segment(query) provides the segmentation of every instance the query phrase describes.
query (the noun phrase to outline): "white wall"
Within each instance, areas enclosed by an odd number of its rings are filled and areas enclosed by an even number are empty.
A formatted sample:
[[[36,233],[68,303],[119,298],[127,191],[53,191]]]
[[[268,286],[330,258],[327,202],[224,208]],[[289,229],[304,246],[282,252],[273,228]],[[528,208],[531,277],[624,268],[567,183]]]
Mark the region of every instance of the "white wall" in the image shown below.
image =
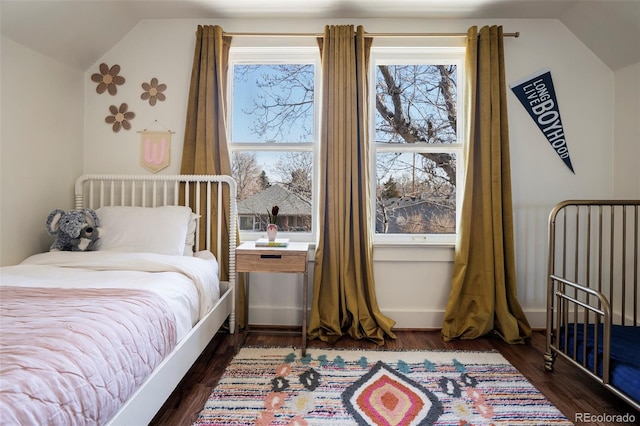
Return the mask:
[[[553,76],[575,175],[565,167],[513,94],[508,92],[516,237],[516,254],[519,298],[529,319],[536,328],[544,325],[546,256],[546,218],[553,205],[566,198],[611,197],[618,186],[627,192],[624,182],[630,177],[637,177],[637,166],[618,163],[614,183],[614,160],[637,158],[637,144],[618,142],[625,131],[637,136],[637,117],[615,116],[619,109],[635,102],[632,95],[621,105],[616,103],[615,90],[617,81],[632,80],[623,71],[615,75],[557,20],[438,21],[418,20],[325,20],[222,20],[214,21],[186,20],[142,21],[114,47],[84,73],[84,172],[115,173],[149,173],[139,165],[139,130],[155,128],[154,119],[173,132],[171,165],[160,173],[179,172],[188,87],[192,65],[195,31],[198,24],[219,24],[228,32],[322,32],[325,24],[362,24],[368,32],[465,32],[470,25],[502,24],[506,32],[520,31],[522,37],[505,39],[507,84],[548,66]],[[374,250],[377,297],[382,310],[397,321],[399,328],[439,328],[448,294],[453,247],[398,248],[384,246]],[[250,323],[293,324],[300,322],[299,298],[301,294],[296,277],[275,275],[252,276]],[[118,95],[97,94],[90,78],[101,62],[120,65],[127,84],[118,87]],[[132,130],[114,133],[104,121],[110,105],[119,105],[125,101],[136,114]],[[149,82],[153,76],[168,85],[165,102],[158,102],[154,108],[140,99],[142,82]],[[234,46],[269,42],[265,38],[257,39],[235,38]],[[48,194],[50,202],[37,201],[48,208],[63,198]],[[23,156],[13,168],[27,167],[31,161]],[[78,130],[82,126],[66,119],[64,124]],[[41,161],[48,174],[54,170],[48,161]],[[46,110],[51,113],[59,103],[52,100]],[[315,45],[313,37],[295,43]],[[55,75],[56,80],[64,80],[66,75]],[[18,134],[29,136],[30,128]],[[2,234],[3,247],[9,244]],[[13,98],[23,99],[18,92]]]
[[[83,93],[82,72],[33,51],[2,36],[1,43],[1,86],[0,195],[0,265],[13,264],[32,254],[46,250],[54,239],[46,234],[45,224],[48,213],[55,208],[73,208],[73,182],[82,173],[83,145]]]
[[[85,146],[84,169],[86,173],[150,173],[140,165],[140,130],[173,130],[171,149],[171,164],[162,173],[174,174],[179,172],[186,114],[186,108],[193,58],[195,35],[197,23],[179,20],[171,21],[142,21],[92,67],[86,71],[84,77],[85,99],[84,134]],[[114,97],[107,92],[100,94],[96,92],[97,84],[90,80],[91,75],[99,72],[99,63],[106,63],[110,68],[117,63],[121,68],[119,75],[125,78],[125,84],[117,87],[117,93]],[[105,123],[105,117],[112,114],[108,111],[111,105],[118,107],[124,102],[137,115],[130,121],[132,129],[113,132],[111,125]],[[163,102],[159,101],[153,106],[139,98],[143,92],[141,84],[150,82],[155,76],[160,83],[168,86],[164,93],[167,99]]]
[[[638,167],[640,159],[640,62],[615,72],[615,96],[616,102],[615,106],[614,137],[614,162],[613,166],[614,178],[614,198],[640,199],[640,167]]]
[[[118,96],[97,95],[89,76],[98,69],[99,61],[85,74],[86,101],[85,120],[85,171],[145,173],[139,164],[139,135],[135,132],[146,128],[156,120],[175,132],[172,148],[172,165],[162,173],[176,173],[179,169],[186,103],[196,28],[198,24],[220,24],[227,32],[322,32],[325,24],[336,23],[362,24],[368,32],[465,32],[470,25],[502,24],[506,32],[520,31],[522,37],[505,39],[507,84],[546,67],[552,71],[571,157],[576,173],[572,174],[558,157],[513,94],[508,94],[510,120],[516,238],[518,285],[521,302],[534,326],[544,325],[546,245],[546,218],[553,205],[562,199],[579,197],[607,197],[613,194],[614,75],[575,36],[556,20],[453,21],[391,20],[378,19],[326,21],[306,20],[224,20],[213,22],[188,20],[142,21],[100,61],[109,65],[120,64],[128,83],[118,88]],[[397,327],[439,327],[448,295],[453,247],[432,247],[410,248],[376,247],[374,252],[377,295],[381,309],[397,321]],[[252,277],[251,323],[288,324],[300,322],[299,304],[300,290],[296,279],[285,275],[265,275]],[[136,115],[132,131],[114,134],[104,122],[109,105],[127,102]],[[139,99],[141,92],[140,84],[154,76],[167,85],[167,100],[152,107]],[[263,39],[235,38],[233,46],[270,42]],[[313,37],[295,43],[315,45]]]
[[[522,32],[521,40],[507,45],[514,50],[507,50],[507,81],[511,82],[533,70],[549,67],[553,78],[566,138],[575,174],[570,171],[559,158],[513,95],[509,94],[509,109],[514,211],[515,215],[516,259],[519,297],[528,318],[534,327],[544,326],[546,309],[547,221],[549,212],[556,203],[565,199],[596,198],[611,198],[613,189],[612,172],[614,89],[613,73],[567,29],[558,21],[529,21],[532,26],[525,26],[524,21],[518,24]],[[521,50],[520,41],[530,40]]]

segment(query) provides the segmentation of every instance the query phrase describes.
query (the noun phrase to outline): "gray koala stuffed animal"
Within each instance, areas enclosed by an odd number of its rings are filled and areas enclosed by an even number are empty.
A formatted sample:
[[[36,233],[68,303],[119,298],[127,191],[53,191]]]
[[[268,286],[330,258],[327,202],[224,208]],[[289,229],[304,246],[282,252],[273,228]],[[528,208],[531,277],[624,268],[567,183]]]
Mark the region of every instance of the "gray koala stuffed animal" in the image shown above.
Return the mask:
[[[71,244],[72,246],[71,251],[90,251],[94,250],[95,243],[100,237],[100,228],[96,227],[87,226],[82,229],[78,238],[71,239]]]
[[[55,240],[50,247],[50,251],[84,251],[93,249],[95,241],[99,235],[99,219],[97,214],[93,209],[85,208],[83,209],[66,211],[58,209],[51,211],[47,218],[46,225],[47,232],[51,235],[55,236]]]

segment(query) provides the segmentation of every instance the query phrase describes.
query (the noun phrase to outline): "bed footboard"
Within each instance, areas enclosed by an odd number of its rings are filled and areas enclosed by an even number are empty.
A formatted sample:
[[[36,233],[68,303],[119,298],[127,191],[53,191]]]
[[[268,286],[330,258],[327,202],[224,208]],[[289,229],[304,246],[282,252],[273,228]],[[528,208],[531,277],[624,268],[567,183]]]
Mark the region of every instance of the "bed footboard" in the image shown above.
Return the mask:
[[[544,359],[545,370],[552,371],[556,357],[561,356],[636,408],[640,410],[640,398],[632,396],[618,375],[622,371],[631,371],[639,365],[635,356],[630,357],[619,344],[621,339],[627,340],[640,335],[640,304],[638,258],[640,253],[639,230],[640,200],[573,200],[559,203],[552,211],[549,218],[549,257],[548,262],[546,348]],[[640,370],[635,370],[636,377],[640,377]]]

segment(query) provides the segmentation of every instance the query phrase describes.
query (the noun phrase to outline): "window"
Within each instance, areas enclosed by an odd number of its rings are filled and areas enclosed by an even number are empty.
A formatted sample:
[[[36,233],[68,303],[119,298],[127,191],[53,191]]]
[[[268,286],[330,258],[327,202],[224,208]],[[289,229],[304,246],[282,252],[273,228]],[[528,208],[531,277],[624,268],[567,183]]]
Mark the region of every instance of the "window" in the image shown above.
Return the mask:
[[[317,48],[293,48],[232,48],[230,52],[230,121],[229,145],[232,158],[232,174],[238,184],[238,205],[240,230],[246,237],[254,239],[265,232],[270,208],[276,204],[279,208],[278,223],[280,235],[284,234],[294,240],[313,240],[315,233],[316,180],[315,176],[318,140],[319,90],[319,53]]]
[[[458,107],[461,97],[461,77],[464,51],[458,48],[438,49],[415,48],[404,49],[372,48],[370,81],[376,86],[371,91],[371,96],[372,190],[375,215],[375,242],[415,242],[454,243],[462,180],[460,175],[462,156],[461,116]]]

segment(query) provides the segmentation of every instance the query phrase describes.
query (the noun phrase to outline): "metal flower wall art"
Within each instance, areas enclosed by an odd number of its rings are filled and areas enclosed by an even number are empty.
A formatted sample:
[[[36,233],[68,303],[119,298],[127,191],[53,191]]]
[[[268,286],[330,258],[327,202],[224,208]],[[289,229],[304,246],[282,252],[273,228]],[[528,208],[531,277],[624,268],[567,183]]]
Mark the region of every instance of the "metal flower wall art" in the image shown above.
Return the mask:
[[[116,64],[109,68],[108,64],[102,63],[99,65],[100,73],[94,73],[91,77],[91,81],[98,83],[96,90],[99,95],[107,91],[111,95],[117,95],[117,86],[125,84],[125,78],[119,75],[120,70],[120,66]]]
[[[105,122],[108,124],[112,124],[112,130],[117,133],[122,127],[126,130],[131,130],[131,125],[129,121],[135,117],[135,113],[128,110],[128,106],[126,103],[122,103],[119,108],[114,105],[110,105],[109,109],[112,115],[105,117]]]
[[[148,100],[151,106],[155,106],[157,101],[163,101],[167,98],[162,92],[167,89],[167,84],[158,84],[158,78],[152,78],[150,83],[142,83],[142,87],[144,91],[141,95],[141,100]]]

